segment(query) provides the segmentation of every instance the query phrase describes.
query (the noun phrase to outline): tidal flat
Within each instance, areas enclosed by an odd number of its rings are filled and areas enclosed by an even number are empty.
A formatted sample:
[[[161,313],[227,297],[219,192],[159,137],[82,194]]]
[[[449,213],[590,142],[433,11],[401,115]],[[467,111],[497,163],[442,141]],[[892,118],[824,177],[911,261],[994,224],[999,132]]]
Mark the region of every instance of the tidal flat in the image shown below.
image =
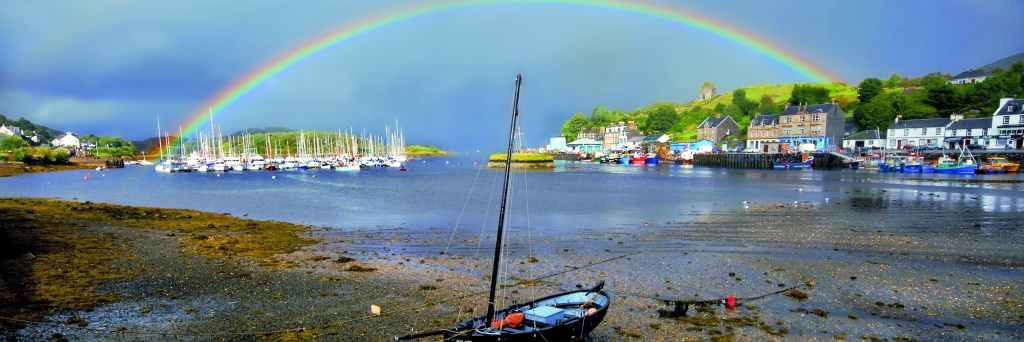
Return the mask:
[[[938,213],[914,200],[865,197],[837,203],[759,203],[729,212],[670,222],[640,221],[630,230],[581,229],[572,233],[517,235],[508,240],[509,277],[501,279],[501,296],[522,300],[604,280],[614,301],[605,320],[590,336],[590,341],[658,341],[849,340],[896,341],[971,340],[1012,341],[1024,338],[1022,239],[1016,213]],[[405,227],[341,228],[253,220],[217,213],[30,198],[2,198],[0,204],[3,279],[0,284],[4,337],[15,340],[129,341],[158,340],[384,341],[409,332],[442,328],[483,312],[493,243],[485,234],[453,236],[447,228],[414,229]],[[661,300],[706,301],[731,295],[741,299],[735,308],[713,305],[691,307],[685,316],[672,315],[673,306]],[[369,305],[381,306],[382,315],[371,315]]]

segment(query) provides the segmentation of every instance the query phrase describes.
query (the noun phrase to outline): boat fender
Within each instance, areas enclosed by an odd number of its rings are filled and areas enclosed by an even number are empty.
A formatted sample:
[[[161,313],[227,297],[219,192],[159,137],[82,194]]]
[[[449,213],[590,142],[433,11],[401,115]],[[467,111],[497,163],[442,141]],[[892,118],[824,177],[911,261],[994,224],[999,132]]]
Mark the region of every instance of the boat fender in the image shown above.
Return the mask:
[[[521,312],[515,312],[508,315],[503,319],[493,321],[491,325],[492,327],[500,329],[505,327],[514,328],[518,328],[524,319],[525,318],[525,314]]]
[[[736,298],[733,296],[731,295],[727,297],[725,301],[725,305],[728,307],[735,307],[736,305]]]
[[[587,315],[591,315],[597,312],[598,310],[595,308],[589,308],[587,311]]]

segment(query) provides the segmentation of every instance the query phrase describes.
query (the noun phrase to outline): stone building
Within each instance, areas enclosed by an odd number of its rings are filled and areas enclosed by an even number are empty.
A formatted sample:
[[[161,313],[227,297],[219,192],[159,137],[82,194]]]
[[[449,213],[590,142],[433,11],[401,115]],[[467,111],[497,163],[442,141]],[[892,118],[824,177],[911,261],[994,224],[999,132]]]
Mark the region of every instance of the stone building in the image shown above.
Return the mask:
[[[701,87],[700,94],[700,100],[708,100],[715,96],[717,91],[715,85],[709,81],[705,81]]]

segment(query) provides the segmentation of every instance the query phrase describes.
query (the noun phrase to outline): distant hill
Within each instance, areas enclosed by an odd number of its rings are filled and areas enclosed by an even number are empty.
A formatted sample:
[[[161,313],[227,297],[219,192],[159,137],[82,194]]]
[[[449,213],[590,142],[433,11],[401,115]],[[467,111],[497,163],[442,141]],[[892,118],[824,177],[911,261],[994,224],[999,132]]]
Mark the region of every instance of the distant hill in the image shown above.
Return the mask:
[[[230,135],[239,136],[246,134],[246,133],[253,134],[275,133],[282,132],[291,132],[296,130],[282,127],[271,126],[263,128],[248,128],[243,130],[237,131]]]
[[[0,115],[0,123],[7,126],[15,126],[21,129],[25,134],[30,135],[34,132],[45,139],[44,141],[48,142],[62,135],[63,132],[41,125],[35,124],[28,120],[23,118],[16,120],[9,120],[5,115]]]
[[[1005,70],[1009,69],[1014,63],[1024,61],[1024,52],[1022,52],[996,61],[992,63],[987,64],[978,68],[981,69],[991,71],[997,68],[1001,68]]]

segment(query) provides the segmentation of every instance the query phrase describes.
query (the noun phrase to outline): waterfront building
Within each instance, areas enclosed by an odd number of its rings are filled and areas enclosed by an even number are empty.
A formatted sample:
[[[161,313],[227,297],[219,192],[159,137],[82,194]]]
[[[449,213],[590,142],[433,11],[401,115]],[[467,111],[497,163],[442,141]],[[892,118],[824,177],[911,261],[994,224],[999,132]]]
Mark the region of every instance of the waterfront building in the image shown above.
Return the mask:
[[[715,143],[720,142],[730,135],[737,136],[739,135],[740,131],[739,127],[735,120],[728,115],[723,118],[719,113],[714,117],[706,118],[697,128],[697,139],[701,140],[704,139],[709,140]]]
[[[836,147],[842,146],[843,134],[845,127],[845,113],[837,103],[828,103],[824,104],[788,106],[779,117],[779,142],[788,144],[788,151],[797,151],[810,149],[825,150]]]
[[[747,143],[746,148],[757,150],[763,152],[779,152],[777,151],[768,151],[768,144],[778,145],[780,132],[779,127],[779,119],[780,115],[765,115],[759,114],[752,119],[748,127],[747,136]]]
[[[1002,98],[999,106],[991,119],[991,126],[995,132],[988,145],[994,148],[1020,148],[1024,147],[1024,99]]]
[[[77,149],[81,147],[81,143],[78,137],[76,137],[72,132],[66,132],[65,135],[52,141],[52,146],[62,146]]]
[[[889,126],[886,132],[888,140],[887,148],[896,149],[900,149],[906,146],[911,146],[918,147],[927,144],[934,144],[938,145],[942,144],[947,132],[947,128],[953,119],[940,118],[922,119],[902,120],[902,115],[897,115],[893,124]]]
[[[554,137],[549,139],[548,151],[556,152],[564,152],[567,150],[566,137]]]
[[[634,121],[618,121],[620,122],[610,124],[604,128],[603,137],[601,141],[603,142],[602,150],[614,150],[623,151],[628,150],[629,145],[628,140],[633,137],[639,136],[642,134],[638,131]]]
[[[886,133],[875,129],[877,130],[867,130],[845,137],[843,141],[843,145],[844,149],[853,151],[876,150],[886,149]]]
[[[958,145],[962,146],[975,144],[987,147],[987,142],[994,137],[991,118],[982,118],[964,119],[962,114],[953,114],[949,120],[950,122],[946,130],[946,135],[943,141],[946,148],[955,149]]]
[[[8,126],[1,124],[0,125],[0,136],[15,136],[13,135],[21,136],[23,135],[23,131],[18,127],[14,126]]]
[[[572,152],[577,153],[591,153],[600,152],[602,148],[602,142],[592,139],[586,138],[582,138],[567,144],[568,149]]]

